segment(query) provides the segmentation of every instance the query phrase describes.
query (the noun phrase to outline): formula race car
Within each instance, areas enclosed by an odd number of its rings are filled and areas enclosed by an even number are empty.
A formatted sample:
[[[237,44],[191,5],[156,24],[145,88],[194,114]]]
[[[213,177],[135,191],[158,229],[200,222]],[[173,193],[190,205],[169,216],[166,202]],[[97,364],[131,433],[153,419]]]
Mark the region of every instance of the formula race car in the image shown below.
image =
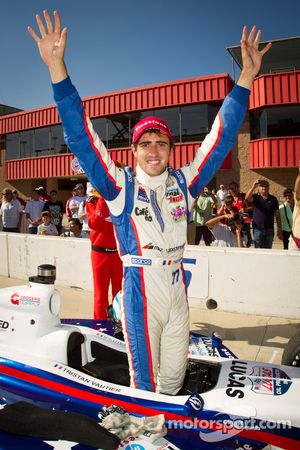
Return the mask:
[[[298,403],[300,396],[300,368],[239,360],[219,340],[217,348],[212,338],[191,333],[188,366],[184,383],[178,395],[170,396],[131,388],[125,343],[113,336],[114,329],[108,321],[97,323],[92,321],[68,320],[59,319],[60,295],[54,286],[55,278],[55,266],[43,265],[38,267],[38,275],[29,278],[29,285],[2,289],[0,293],[0,450],[13,449],[69,449],[80,450],[96,448],[112,449],[117,448],[142,450],[147,449],[233,449],[240,450],[269,449],[273,446],[291,450],[300,448],[300,411]],[[158,434],[158,440],[153,439],[153,429],[130,435],[124,440],[112,427],[107,429],[98,424],[106,415],[112,411],[121,423],[135,423],[143,418],[154,419],[164,414],[165,433]]]

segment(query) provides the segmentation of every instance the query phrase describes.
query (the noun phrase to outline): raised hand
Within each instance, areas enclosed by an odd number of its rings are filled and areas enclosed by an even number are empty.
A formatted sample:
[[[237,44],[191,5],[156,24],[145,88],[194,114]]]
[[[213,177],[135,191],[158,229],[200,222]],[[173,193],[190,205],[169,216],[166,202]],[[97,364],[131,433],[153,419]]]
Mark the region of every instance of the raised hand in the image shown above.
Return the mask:
[[[59,15],[57,11],[54,11],[54,26],[49,13],[46,9],[43,13],[45,22],[45,24],[41,18],[37,13],[36,18],[40,33],[40,37],[29,25],[28,31],[37,44],[40,54],[42,59],[49,69],[52,81],[56,83],[66,78],[67,72],[64,61],[64,54],[66,46],[67,36],[67,28],[61,29],[61,23]]]
[[[248,29],[245,25],[242,32],[241,45],[241,49],[243,66],[240,77],[238,81],[238,84],[249,89],[250,89],[253,81],[255,77],[258,73],[260,69],[263,56],[265,55],[267,51],[271,48],[272,44],[270,42],[261,50],[258,49],[261,36],[261,30],[257,30],[256,26],[253,27],[248,37]]]

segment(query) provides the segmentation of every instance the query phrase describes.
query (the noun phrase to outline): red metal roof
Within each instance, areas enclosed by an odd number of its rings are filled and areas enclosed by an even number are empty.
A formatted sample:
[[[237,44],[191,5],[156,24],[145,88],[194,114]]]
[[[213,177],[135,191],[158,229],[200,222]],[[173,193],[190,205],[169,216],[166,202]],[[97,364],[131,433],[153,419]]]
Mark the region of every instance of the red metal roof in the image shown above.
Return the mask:
[[[300,71],[294,71],[296,72],[278,73],[263,75],[255,79],[253,85],[249,101],[249,110],[266,106],[272,106],[286,104],[295,104],[300,102]]]
[[[300,159],[300,136],[294,137],[268,138],[252,141],[250,143],[250,169],[273,168],[298,167]]]
[[[29,179],[55,177],[68,177],[76,175],[71,168],[71,164],[74,157],[73,154],[63,154],[59,155],[5,161],[4,175],[5,181],[10,181],[20,179]],[[196,151],[201,143],[197,142],[191,143],[177,144],[170,158],[170,165],[176,169],[192,161]],[[135,168],[135,160],[131,148],[121,148],[123,149],[111,150],[110,153],[112,159],[121,161],[126,165]],[[220,169],[232,169],[232,157],[230,152]]]
[[[222,101],[226,96],[233,86],[233,81],[227,73],[215,75],[188,79],[157,84],[100,95],[83,99],[86,111],[91,118],[100,117],[143,110],[190,104],[205,102]],[[17,131],[46,126],[59,124],[60,120],[55,105],[50,105],[42,108],[24,111],[19,113],[0,117],[0,134],[12,133]]]

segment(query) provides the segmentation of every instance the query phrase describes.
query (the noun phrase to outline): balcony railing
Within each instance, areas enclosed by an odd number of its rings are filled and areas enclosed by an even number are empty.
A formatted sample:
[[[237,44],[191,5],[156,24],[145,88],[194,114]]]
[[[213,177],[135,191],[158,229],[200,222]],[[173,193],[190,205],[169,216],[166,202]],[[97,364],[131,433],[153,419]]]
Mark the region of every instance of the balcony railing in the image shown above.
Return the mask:
[[[294,136],[292,137],[267,138],[256,140],[250,142],[250,169],[273,168],[279,168],[298,167],[300,159],[300,136]]]
[[[269,74],[263,75],[255,79],[252,89],[249,101],[249,110],[261,107],[268,106],[292,104],[296,104],[300,102],[300,71],[296,71],[294,72]]]

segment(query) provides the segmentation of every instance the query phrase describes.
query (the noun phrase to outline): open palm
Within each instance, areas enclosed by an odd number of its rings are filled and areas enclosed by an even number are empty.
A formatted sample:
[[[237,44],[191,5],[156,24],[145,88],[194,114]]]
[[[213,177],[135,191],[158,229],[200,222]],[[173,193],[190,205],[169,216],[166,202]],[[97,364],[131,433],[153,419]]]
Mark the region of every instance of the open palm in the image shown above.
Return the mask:
[[[40,33],[40,37],[32,28],[33,27],[28,27],[28,31],[37,44],[41,57],[47,66],[50,67],[58,63],[62,63],[64,59],[64,54],[66,46],[67,29],[65,27],[61,32],[61,24],[59,15],[57,11],[54,12],[54,26],[47,9],[43,13],[45,21],[45,24],[39,15],[37,13],[36,18]]]
[[[241,47],[243,66],[243,70],[255,77],[258,73],[260,69],[263,56],[271,47],[271,43],[269,43],[261,50],[259,50],[259,46],[261,35],[261,31],[257,29],[255,25],[253,27],[248,37],[247,38],[248,30],[246,26],[243,29],[241,43]]]

